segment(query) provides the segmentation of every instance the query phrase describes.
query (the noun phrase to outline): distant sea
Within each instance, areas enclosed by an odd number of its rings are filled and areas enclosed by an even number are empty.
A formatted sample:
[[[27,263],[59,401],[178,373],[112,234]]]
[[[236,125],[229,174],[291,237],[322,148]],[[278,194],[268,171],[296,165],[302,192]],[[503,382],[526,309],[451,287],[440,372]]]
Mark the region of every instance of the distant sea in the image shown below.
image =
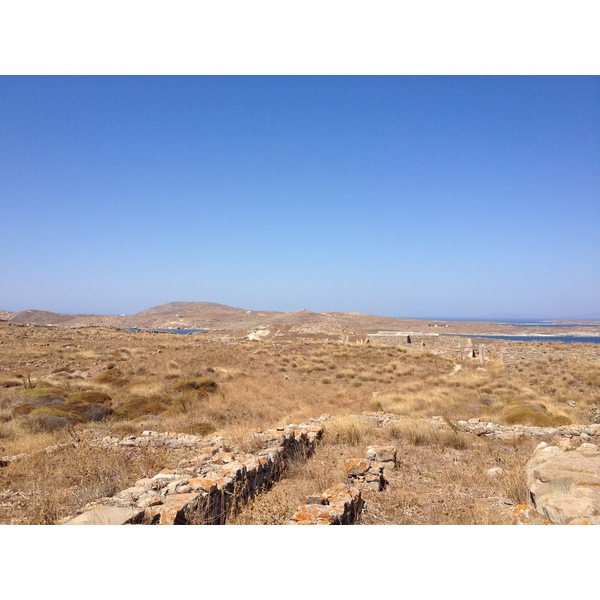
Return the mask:
[[[512,341],[516,341],[531,342],[535,341],[546,342],[583,343],[591,343],[600,344],[600,336],[551,336],[547,335],[533,336],[521,335],[523,336],[499,335],[495,335],[491,334],[487,335],[461,334],[444,334],[450,336],[465,337],[479,339],[492,339]]]
[[[462,322],[478,322],[493,323],[500,326],[513,327],[524,327],[522,326],[545,328],[575,327],[579,328],[592,327],[600,327],[600,321],[585,320],[585,322],[560,320],[525,318],[500,320],[479,318],[475,319],[464,318],[456,319],[428,319],[424,320],[443,322],[457,321]],[[542,334],[538,336],[534,335],[497,335],[491,334],[485,335],[463,334],[446,334],[462,337],[493,339],[528,342],[535,341],[575,343],[591,343],[600,344],[600,336],[552,336]]]
[[[446,317],[442,318],[420,317],[398,317],[401,318],[409,318],[414,320],[418,320],[442,322],[477,322],[488,323],[511,326],[529,326],[552,327],[596,327],[600,326],[600,320],[594,319],[583,319],[579,320],[538,318],[508,318],[504,319],[490,318],[450,318]]]
[[[180,334],[184,335],[194,333],[202,333],[210,331],[206,329],[154,329],[132,328],[128,328],[134,332],[141,331],[153,333],[167,333]]]
[[[477,322],[494,323],[503,326],[511,327],[515,326],[554,327],[596,327],[600,326],[600,322],[556,322],[546,319],[513,319],[509,320],[471,319],[466,318],[460,319],[434,319],[428,318],[423,320],[442,322],[458,321],[467,322]],[[593,343],[600,344],[600,336],[552,336],[542,334],[538,336],[534,335],[497,335],[491,334],[485,335],[463,334],[442,334],[462,337],[492,339],[529,342],[536,341],[554,342],[575,343]],[[131,331],[143,331],[159,333],[170,333],[184,335],[196,333],[203,333],[210,330],[204,329],[147,329],[131,328]]]

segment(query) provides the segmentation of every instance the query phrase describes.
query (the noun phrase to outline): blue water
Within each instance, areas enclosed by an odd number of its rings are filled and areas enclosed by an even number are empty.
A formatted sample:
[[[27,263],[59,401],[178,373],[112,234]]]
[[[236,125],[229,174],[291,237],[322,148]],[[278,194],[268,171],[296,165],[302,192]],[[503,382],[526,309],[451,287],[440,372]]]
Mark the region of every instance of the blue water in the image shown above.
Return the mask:
[[[131,331],[135,332],[139,331],[143,331],[153,333],[169,333],[186,335],[192,333],[202,333],[210,331],[206,329],[150,329],[130,328]]]
[[[548,342],[579,343],[593,343],[600,344],[600,336],[593,337],[591,336],[521,336],[499,335],[483,335],[461,334],[444,334],[461,337],[505,340],[510,341],[516,341],[531,342],[533,341]]]
[[[559,320],[535,318],[531,317],[527,318],[508,318],[504,319],[498,318],[469,318],[465,317],[455,318],[451,318],[411,317],[410,319],[438,322],[472,322],[491,323],[506,326],[525,326],[548,327],[600,327],[600,320],[594,319],[583,319],[579,321],[574,319],[569,321],[563,319]],[[408,318],[410,317],[397,317],[400,318]]]
[[[574,320],[567,322],[548,319],[524,318],[502,319],[485,319],[479,318],[473,319],[464,318],[460,319],[445,319],[446,322],[458,321],[465,322],[478,322],[493,323],[500,326],[511,327],[524,327],[522,326],[545,328],[564,328],[575,327],[579,328],[592,327],[600,327],[600,321],[588,320],[581,322]],[[591,343],[600,344],[600,336],[554,336],[542,335],[538,336],[534,335],[497,335],[491,334],[487,335],[483,334],[476,335],[470,334],[441,334],[444,335],[451,335],[465,337],[530,342],[534,341],[547,342],[580,343]],[[427,320],[442,322],[445,320],[439,319],[427,319]]]
[[[524,326],[547,327],[596,327],[600,326],[600,322],[591,323],[591,322],[582,323],[578,322],[573,322],[567,323],[563,322],[541,321],[524,321],[514,322],[501,322],[497,324],[507,326]]]

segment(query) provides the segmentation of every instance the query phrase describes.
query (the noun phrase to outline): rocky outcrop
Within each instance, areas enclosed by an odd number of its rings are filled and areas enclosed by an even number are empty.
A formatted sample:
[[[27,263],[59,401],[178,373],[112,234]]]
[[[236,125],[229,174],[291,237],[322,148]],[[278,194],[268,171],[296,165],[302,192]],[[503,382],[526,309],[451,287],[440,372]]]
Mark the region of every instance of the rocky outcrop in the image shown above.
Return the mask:
[[[343,484],[337,484],[320,494],[309,496],[306,500],[306,504],[299,508],[290,520],[290,524],[295,525],[352,525],[357,521],[364,506],[364,502],[359,488]]]
[[[376,491],[382,491],[387,483],[385,475],[386,471],[396,468],[397,460],[397,454],[396,449],[392,446],[372,446],[367,448],[366,458],[362,459],[350,459],[346,460],[345,465],[349,484],[358,485],[363,484]]]
[[[574,448],[565,443],[561,446],[551,446],[542,441],[538,446],[526,467],[526,477],[530,498],[530,506],[517,510],[517,522],[521,524],[535,523],[562,524],[600,524],[600,451],[597,445],[590,443],[584,443]]]
[[[364,507],[365,503],[362,497],[361,488],[365,486],[376,491],[382,491],[387,483],[385,476],[385,471],[395,468],[397,464],[397,450],[392,446],[368,446],[365,459],[348,459],[345,464],[347,474],[348,484],[338,484],[319,494],[306,497],[306,504],[300,507],[290,520],[290,524],[299,525],[351,525],[357,522]]]
[[[546,441],[554,439],[565,439],[574,443],[583,443],[592,441],[600,438],[600,424],[578,425],[569,425],[557,427],[542,427],[523,425],[502,425],[491,422],[489,418],[474,418],[467,421],[461,420],[450,423],[441,416],[433,416],[430,421],[433,428],[447,429],[454,428],[463,432],[494,439],[511,440],[522,437],[531,437]],[[361,419],[372,421],[378,426],[385,426],[403,422],[407,422],[411,420],[391,413],[377,412],[365,412],[360,415]]]
[[[523,425],[501,425],[493,423],[486,419],[472,419],[468,421],[458,421],[455,426],[466,432],[485,437],[509,440],[524,436],[548,440],[554,438],[564,438],[570,440],[578,440],[582,443],[588,442],[600,434],[600,424],[580,425],[571,425],[556,427],[539,427]],[[444,420],[440,417],[434,417],[434,421],[441,425]]]

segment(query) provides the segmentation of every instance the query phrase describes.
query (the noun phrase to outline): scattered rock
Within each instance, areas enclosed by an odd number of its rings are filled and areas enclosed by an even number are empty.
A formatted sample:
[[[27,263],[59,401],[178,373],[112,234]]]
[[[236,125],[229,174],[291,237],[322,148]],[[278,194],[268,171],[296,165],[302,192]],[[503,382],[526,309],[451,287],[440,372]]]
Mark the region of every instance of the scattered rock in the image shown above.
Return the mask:
[[[74,525],[115,525],[130,524],[140,519],[143,511],[131,507],[109,506],[94,506],[81,514],[64,522],[63,524]]]
[[[351,525],[355,523],[363,509],[364,503],[359,488],[341,484],[330,487],[320,495],[308,497],[306,504],[299,508],[290,520],[290,524],[295,525]]]
[[[498,477],[505,474],[505,470],[503,468],[499,467],[495,467],[488,469],[486,474],[489,478],[493,478]]]
[[[538,446],[526,467],[527,485],[530,493],[531,507],[545,519],[554,524],[600,524],[600,451],[595,444],[584,443],[574,450],[566,450],[558,446],[550,446],[543,441]]]

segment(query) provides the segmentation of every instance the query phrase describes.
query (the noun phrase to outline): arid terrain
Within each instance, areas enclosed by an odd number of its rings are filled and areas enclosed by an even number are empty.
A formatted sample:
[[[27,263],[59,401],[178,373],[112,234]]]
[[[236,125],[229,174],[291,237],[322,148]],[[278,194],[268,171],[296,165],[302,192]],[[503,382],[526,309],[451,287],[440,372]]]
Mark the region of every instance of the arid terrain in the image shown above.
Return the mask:
[[[465,334],[540,335],[540,329],[526,324],[511,329],[499,322],[437,321],[383,317],[359,313],[335,312],[313,312],[305,309],[289,312],[247,310],[208,302],[172,302],[147,309],[134,315],[108,315],[64,314],[38,310],[28,310],[13,312],[0,310],[0,320],[15,324],[42,325],[59,325],[63,327],[111,327],[124,329],[133,328],[152,330],[165,329],[205,329],[213,331],[241,331],[262,328],[270,328],[283,334],[291,327],[295,333],[311,333],[308,329],[304,332],[300,329],[314,327],[313,334],[321,333],[321,337],[332,337],[345,334],[358,339],[364,339],[367,334],[379,331],[411,331],[428,333]],[[591,327],[581,328],[574,322],[571,328],[568,321],[556,322],[556,327],[544,327],[544,335],[600,335],[600,321],[590,322]]]
[[[597,422],[600,404],[600,345],[590,343],[522,342],[456,337],[448,334],[508,334],[500,324],[405,320],[350,313],[249,311],[210,303],[173,303],[155,307],[133,316],[60,315],[42,311],[0,312],[0,524],[52,524],[72,514],[85,504],[133,485],[136,480],[176,466],[186,457],[181,449],[120,446],[101,448],[95,443],[107,436],[124,439],[147,430],[208,436],[218,435],[244,448],[253,432],[328,415],[323,439],[312,459],[291,465],[285,476],[267,493],[259,495],[231,517],[231,524],[284,524],[306,496],[344,479],[343,461],[363,454],[369,444],[391,444],[397,448],[399,464],[384,492],[366,492],[367,505],[361,524],[512,524],[514,507],[526,500],[523,468],[539,440],[524,436],[501,440],[460,432],[455,423],[475,419],[506,425],[556,426]],[[546,335],[600,335],[600,327],[572,327],[543,328]],[[365,412],[396,415],[392,425],[379,426],[358,417]],[[203,329],[208,331],[184,335],[154,332],[160,329]],[[527,326],[510,330],[510,335],[540,334]],[[445,430],[431,426],[435,416],[447,423]],[[489,476],[495,467],[501,467],[502,476]]]

